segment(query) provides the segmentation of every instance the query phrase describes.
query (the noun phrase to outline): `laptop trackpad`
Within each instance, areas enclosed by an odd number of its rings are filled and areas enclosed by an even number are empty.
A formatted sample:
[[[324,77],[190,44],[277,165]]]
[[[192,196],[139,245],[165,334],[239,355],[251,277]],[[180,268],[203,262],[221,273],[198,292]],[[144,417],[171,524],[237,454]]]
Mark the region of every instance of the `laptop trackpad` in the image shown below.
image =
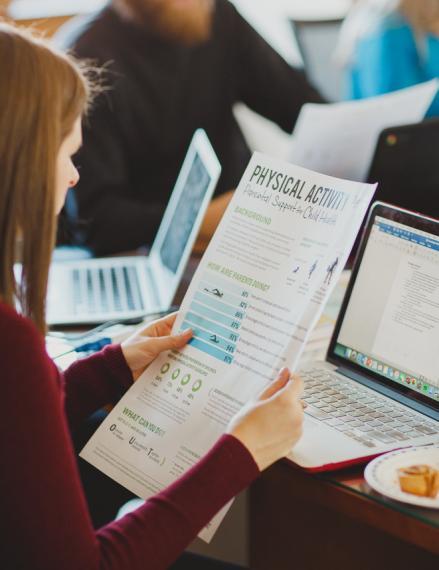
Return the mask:
[[[344,436],[339,432],[326,426],[320,422],[310,417],[305,414],[304,429],[302,437],[291,453],[288,457],[290,459],[299,465],[310,468],[345,460],[353,454],[357,454],[359,450],[359,445],[355,442]]]

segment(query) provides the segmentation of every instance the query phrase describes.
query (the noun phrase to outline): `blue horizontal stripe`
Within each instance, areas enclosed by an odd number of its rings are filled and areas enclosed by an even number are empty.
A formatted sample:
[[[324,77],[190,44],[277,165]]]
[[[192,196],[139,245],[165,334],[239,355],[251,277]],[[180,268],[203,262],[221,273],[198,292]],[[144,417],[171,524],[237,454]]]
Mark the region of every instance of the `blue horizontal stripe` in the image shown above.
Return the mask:
[[[229,341],[235,342],[239,339],[239,335],[237,331],[230,329],[225,328],[220,325],[205,318],[197,315],[191,312],[188,312],[185,317],[185,324],[193,328],[198,325],[207,331],[218,335]],[[182,327],[181,330],[185,330]]]
[[[186,330],[188,328],[192,328],[193,332],[193,336],[210,344],[230,354],[234,353],[236,347],[234,343],[226,340],[222,338],[214,332],[209,332],[197,327],[191,326],[186,320],[182,326],[182,330]]]
[[[241,326],[239,320],[222,314],[196,302],[193,302],[190,307],[190,311],[199,314],[208,318],[212,320],[229,328],[238,330]]]
[[[219,360],[226,363],[230,364],[233,360],[233,356],[230,355],[220,350],[215,347],[200,340],[193,337],[189,342],[190,345]]]
[[[240,318],[241,320],[244,316],[243,308],[239,308],[239,306],[230,306],[210,295],[199,292],[194,294],[194,299],[210,307],[235,318]]]

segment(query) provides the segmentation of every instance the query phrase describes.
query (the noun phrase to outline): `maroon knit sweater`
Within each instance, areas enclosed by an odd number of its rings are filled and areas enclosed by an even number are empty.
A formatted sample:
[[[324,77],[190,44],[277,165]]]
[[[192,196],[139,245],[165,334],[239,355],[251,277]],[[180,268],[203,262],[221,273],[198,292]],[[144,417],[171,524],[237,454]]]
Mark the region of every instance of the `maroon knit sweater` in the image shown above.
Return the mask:
[[[237,439],[229,435],[222,436],[209,453],[183,477],[130,514],[96,531],[92,528],[78,473],[70,433],[79,423],[105,404],[114,403],[132,383],[131,374],[119,346],[106,347],[102,352],[73,364],[62,377],[46,353],[42,337],[32,323],[4,304],[0,302],[0,448],[1,452],[0,475],[0,566],[6,570],[93,570],[97,569],[138,570],[165,569],[174,561],[220,508],[258,476],[259,471],[250,453]]]

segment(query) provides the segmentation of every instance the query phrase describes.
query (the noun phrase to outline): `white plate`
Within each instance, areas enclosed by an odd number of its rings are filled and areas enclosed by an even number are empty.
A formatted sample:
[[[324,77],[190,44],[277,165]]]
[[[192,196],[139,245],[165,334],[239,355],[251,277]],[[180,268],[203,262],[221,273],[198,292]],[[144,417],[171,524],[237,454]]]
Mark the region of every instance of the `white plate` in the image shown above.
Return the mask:
[[[414,495],[401,491],[399,484],[397,473],[397,469],[422,464],[429,465],[439,470],[439,445],[434,446],[423,446],[400,450],[388,453],[378,457],[369,463],[366,467],[364,474],[367,483],[376,491],[394,500],[427,508],[432,508],[439,509],[439,494],[436,498],[422,497]]]

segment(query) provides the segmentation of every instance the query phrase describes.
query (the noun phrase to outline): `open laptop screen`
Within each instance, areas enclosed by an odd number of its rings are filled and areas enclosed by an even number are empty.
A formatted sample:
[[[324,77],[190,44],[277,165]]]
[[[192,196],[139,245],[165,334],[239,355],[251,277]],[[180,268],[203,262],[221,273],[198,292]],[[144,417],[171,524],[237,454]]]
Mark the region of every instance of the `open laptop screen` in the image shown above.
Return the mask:
[[[211,181],[211,177],[199,154],[197,152],[194,157],[185,181],[183,190],[179,198],[178,204],[174,212],[172,219],[169,224],[160,249],[160,255],[162,262],[172,273],[176,273],[183,256],[183,252],[185,248],[189,237],[194,227],[194,224]]]
[[[439,402],[439,239],[438,235],[387,217],[377,215],[372,218],[367,241],[362,252],[361,260],[337,335],[333,341],[332,351],[339,358],[369,371],[389,385],[403,387],[414,396],[414,392],[435,402]],[[431,227],[439,227],[439,222],[431,221]]]

